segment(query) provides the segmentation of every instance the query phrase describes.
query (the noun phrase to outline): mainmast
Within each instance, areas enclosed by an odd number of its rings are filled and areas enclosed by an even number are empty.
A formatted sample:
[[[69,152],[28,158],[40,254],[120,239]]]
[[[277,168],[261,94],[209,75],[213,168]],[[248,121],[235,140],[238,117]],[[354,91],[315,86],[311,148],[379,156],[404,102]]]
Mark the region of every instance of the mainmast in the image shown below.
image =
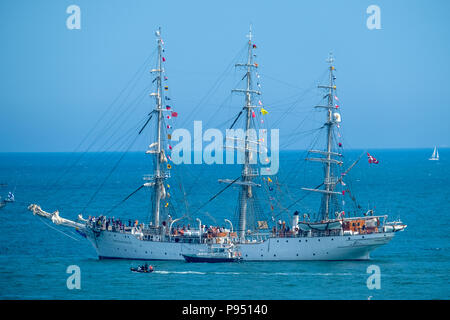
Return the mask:
[[[326,151],[316,150],[309,150],[309,153],[313,153],[321,155],[325,157],[313,158],[308,158],[305,160],[321,162],[325,164],[325,175],[323,183],[325,187],[324,189],[319,189],[301,188],[304,190],[323,193],[323,199],[322,218],[328,220],[331,213],[331,200],[333,195],[340,195],[340,193],[333,191],[337,182],[337,178],[333,176],[332,165],[342,165],[342,161],[336,160],[334,156],[342,157],[342,155],[332,150],[333,138],[333,128],[340,120],[340,115],[335,116],[333,112],[335,108],[334,103],[334,99],[336,87],[334,83],[335,78],[334,73],[335,69],[333,65],[334,59],[331,53],[327,61],[329,64],[329,85],[325,86],[319,84],[318,88],[328,89],[327,98],[328,102],[326,106],[316,106],[316,108],[321,108],[327,110],[327,120],[324,125],[327,127],[327,138]]]
[[[252,126],[252,115],[256,106],[252,105],[252,95],[255,94],[260,95],[260,91],[252,90],[252,69],[258,67],[253,61],[253,51],[254,45],[252,42],[252,31],[250,26],[249,34],[246,36],[249,38],[248,45],[248,52],[247,63],[243,64],[236,64],[236,67],[246,67],[246,74],[245,76],[247,80],[245,90],[237,89],[231,90],[234,92],[241,92],[245,94],[245,104],[244,108],[246,116],[245,121],[244,161],[241,174],[241,189],[239,209],[239,235],[240,241],[245,241],[245,234],[247,226],[248,200],[253,197],[252,186],[255,185],[252,181],[253,177],[257,174],[251,169],[250,162],[251,153],[250,142],[250,130]]]

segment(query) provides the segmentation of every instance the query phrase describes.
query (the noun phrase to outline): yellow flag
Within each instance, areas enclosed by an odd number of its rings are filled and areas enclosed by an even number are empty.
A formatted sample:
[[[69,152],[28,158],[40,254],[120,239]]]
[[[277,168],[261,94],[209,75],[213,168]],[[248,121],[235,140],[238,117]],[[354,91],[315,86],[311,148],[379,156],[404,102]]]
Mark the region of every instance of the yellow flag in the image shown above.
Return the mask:
[[[261,111],[262,115],[265,115],[269,113],[268,111],[263,108],[261,108]]]
[[[166,202],[165,207],[168,207],[169,205],[169,203],[167,203]]]
[[[266,178],[268,179],[268,182],[272,182],[272,179],[271,181],[270,177]]]

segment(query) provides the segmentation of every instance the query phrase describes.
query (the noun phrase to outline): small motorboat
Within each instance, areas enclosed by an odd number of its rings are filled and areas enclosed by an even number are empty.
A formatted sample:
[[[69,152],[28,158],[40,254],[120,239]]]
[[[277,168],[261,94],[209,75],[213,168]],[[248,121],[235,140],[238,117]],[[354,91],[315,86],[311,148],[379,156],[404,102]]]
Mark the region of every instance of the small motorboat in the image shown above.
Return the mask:
[[[152,273],[154,270],[153,266],[149,265],[142,265],[144,266],[132,267],[130,269],[131,271],[137,273]]]
[[[236,250],[234,246],[230,245],[231,246],[210,246],[207,251],[200,251],[196,253],[190,254],[182,254],[186,262],[198,262],[209,263],[232,262],[238,262],[242,260],[241,253]]]

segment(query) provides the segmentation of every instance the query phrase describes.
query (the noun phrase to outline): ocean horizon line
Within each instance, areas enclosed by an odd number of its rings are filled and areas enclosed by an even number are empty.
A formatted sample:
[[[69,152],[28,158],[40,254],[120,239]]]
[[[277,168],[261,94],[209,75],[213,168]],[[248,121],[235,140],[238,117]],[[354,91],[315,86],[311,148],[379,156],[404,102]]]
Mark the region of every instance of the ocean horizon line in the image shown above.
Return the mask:
[[[100,150],[92,151],[0,151],[0,154],[28,154],[26,153],[34,154],[45,153],[50,154],[65,153],[63,154],[70,153],[78,154],[85,153],[121,153],[125,152],[132,153],[141,153],[146,151],[143,149],[138,149],[132,150],[127,151],[123,150],[116,150],[104,151]],[[379,147],[357,148],[347,148],[343,151],[359,151],[372,150],[372,151],[376,150],[380,151],[409,150],[427,150],[432,149],[435,147],[433,146],[429,147]],[[280,149],[279,152],[303,152],[308,149],[298,149]],[[450,147],[446,146],[438,147],[440,149],[449,149]],[[195,150],[190,152],[195,153]],[[226,152],[226,150],[223,151]]]

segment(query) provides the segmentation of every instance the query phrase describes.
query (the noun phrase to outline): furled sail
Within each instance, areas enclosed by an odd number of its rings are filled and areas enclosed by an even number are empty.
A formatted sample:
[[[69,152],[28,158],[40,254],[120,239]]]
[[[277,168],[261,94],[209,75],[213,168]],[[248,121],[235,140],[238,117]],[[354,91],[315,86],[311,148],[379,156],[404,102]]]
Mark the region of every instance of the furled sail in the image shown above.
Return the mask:
[[[85,228],[85,224],[78,223],[71,220],[66,219],[59,216],[59,211],[56,211],[52,213],[49,213],[41,209],[41,207],[35,204],[31,204],[28,208],[29,210],[33,212],[34,215],[36,215],[49,219],[55,224],[62,225],[75,228]]]
[[[320,231],[329,230],[336,230],[341,229],[342,224],[342,220],[329,220],[331,221],[323,222],[312,223],[306,222],[299,222],[298,225],[300,229],[301,230],[305,231],[316,230]]]

